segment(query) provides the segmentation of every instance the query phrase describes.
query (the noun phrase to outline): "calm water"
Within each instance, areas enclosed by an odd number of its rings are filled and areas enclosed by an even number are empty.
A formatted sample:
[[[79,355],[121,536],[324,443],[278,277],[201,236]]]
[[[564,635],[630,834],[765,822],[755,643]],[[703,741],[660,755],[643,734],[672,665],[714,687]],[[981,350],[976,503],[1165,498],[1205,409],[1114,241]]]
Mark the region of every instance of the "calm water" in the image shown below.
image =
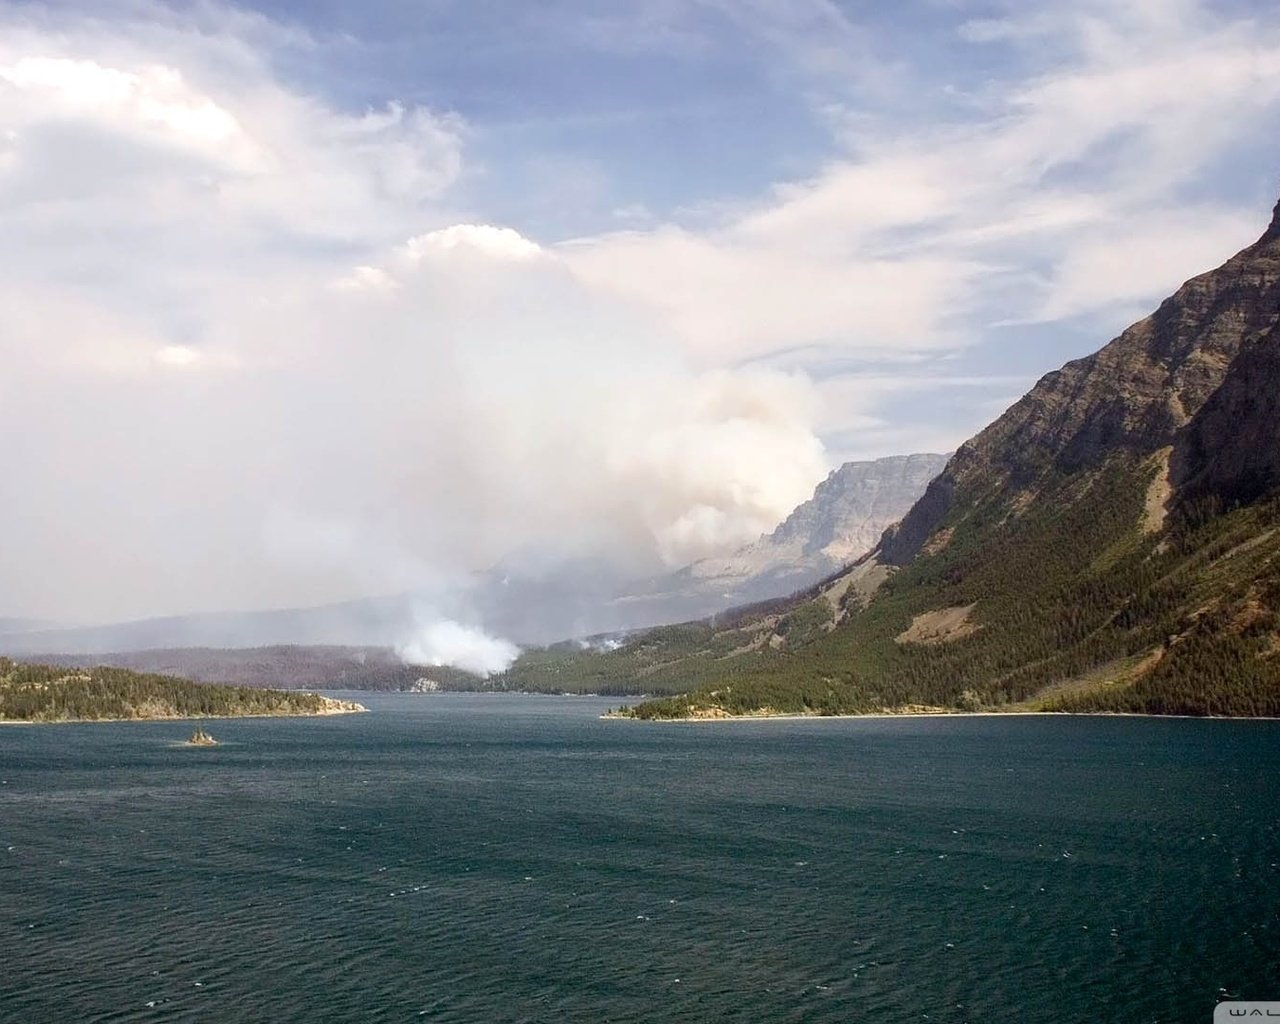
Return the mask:
[[[190,730],[179,723],[0,728],[0,1021],[137,1021],[740,1022],[1204,1022],[1224,995],[1280,999],[1280,723],[1125,719],[926,719],[659,725],[598,721],[607,700],[483,695],[362,696],[375,713],[336,719],[211,722],[223,746],[208,751],[175,746]]]

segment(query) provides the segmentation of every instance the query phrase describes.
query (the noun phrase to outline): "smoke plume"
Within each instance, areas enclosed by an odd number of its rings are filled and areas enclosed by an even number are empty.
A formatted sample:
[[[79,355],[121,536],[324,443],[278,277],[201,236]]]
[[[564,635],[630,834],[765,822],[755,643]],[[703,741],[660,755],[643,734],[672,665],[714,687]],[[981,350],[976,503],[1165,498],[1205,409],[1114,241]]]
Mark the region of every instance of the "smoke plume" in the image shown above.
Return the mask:
[[[449,619],[439,618],[420,625],[409,639],[397,647],[397,654],[406,664],[455,667],[485,677],[506,670],[519,655],[519,648],[504,640],[488,635],[481,629],[465,626]]]

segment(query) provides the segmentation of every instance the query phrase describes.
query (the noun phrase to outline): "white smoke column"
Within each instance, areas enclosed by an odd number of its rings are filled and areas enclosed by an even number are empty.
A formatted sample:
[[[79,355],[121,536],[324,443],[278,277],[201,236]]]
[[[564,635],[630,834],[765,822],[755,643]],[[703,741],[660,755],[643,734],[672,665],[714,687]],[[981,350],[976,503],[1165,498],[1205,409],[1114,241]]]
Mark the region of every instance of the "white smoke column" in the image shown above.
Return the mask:
[[[421,630],[404,630],[405,648],[426,660],[498,668],[514,653],[470,626],[523,635],[465,592],[496,567],[528,567],[582,581],[560,600],[571,608],[607,595],[611,578],[639,578],[752,541],[808,496],[829,469],[815,433],[814,387],[796,376],[739,365],[718,369],[691,356],[661,310],[579,277],[567,243],[545,246],[497,223],[450,223],[456,203],[442,193],[456,173],[464,134],[448,116],[396,107],[355,118],[275,82],[267,65],[194,29],[170,40],[95,24],[89,38],[35,28],[15,39],[11,6],[0,5],[0,260],[15,270],[0,276],[0,432],[23,442],[0,446],[0,476],[25,496],[0,508],[0,576],[10,608],[38,617],[107,621],[173,613],[324,605],[429,592]]]
[[[485,677],[506,670],[520,654],[517,646],[505,640],[489,635],[480,629],[466,626],[446,618],[438,618],[418,627],[410,638],[397,646],[397,654],[406,664],[455,667]]]

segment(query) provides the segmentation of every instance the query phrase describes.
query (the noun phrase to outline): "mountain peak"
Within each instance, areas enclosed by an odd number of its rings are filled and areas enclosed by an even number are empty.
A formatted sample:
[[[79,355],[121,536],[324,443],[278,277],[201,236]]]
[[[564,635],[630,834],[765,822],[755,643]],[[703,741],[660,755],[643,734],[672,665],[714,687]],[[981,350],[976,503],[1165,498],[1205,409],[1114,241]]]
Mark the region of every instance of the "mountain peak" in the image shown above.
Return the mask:
[[[1280,240],[1280,202],[1279,200],[1274,208],[1272,221],[1260,240],[1263,243],[1267,243]]]
[[[881,561],[900,566],[912,561],[956,506],[973,507],[983,494],[1012,513],[1045,488],[1047,480],[1086,469],[1096,469],[1123,452],[1141,459],[1176,446],[1181,454],[1198,413],[1221,386],[1243,351],[1274,335],[1280,322],[1280,203],[1264,235],[1216,269],[1189,279],[1151,315],[1128,328],[1102,349],[1046,375],[1028,393],[982,432],[965,443],[918,503],[881,542]],[[1264,376],[1266,350],[1249,364],[1255,376]],[[1240,453],[1239,465],[1264,469],[1264,463]],[[1180,457],[1178,473],[1185,480],[1194,470]],[[1257,396],[1252,388],[1240,401]],[[1214,487],[1227,488],[1227,482],[1218,480]]]

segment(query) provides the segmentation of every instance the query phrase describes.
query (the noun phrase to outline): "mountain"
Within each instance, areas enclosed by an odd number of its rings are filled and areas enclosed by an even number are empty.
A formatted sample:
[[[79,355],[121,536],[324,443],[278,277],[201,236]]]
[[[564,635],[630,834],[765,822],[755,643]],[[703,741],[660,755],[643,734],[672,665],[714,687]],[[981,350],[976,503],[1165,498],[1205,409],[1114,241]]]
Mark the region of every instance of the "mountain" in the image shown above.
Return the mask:
[[[57,624],[47,620],[34,619],[28,618],[0,617],[0,635],[17,634],[57,628]]]
[[[965,504],[975,506],[1000,493],[1007,509],[1028,503],[1051,474],[1072,475],[1123,457],[1158,456],[1159,475],[1167,479],[1172,470],[1182,492],[1196,473],[1211,473],[1223,497],[1252,473],[1258,477],[1253,498],[1274,479],[1277,462],[1274,378],[1275,357],[1274,332],[1280,310],[1280,208],[1264,236],[1218,269],[1190,280],[1150,316],[1138,322],[1098,352],[1049,374],[999,419],[962,447],[881,548],[882,560],[899,566],[910,561],[953,509]],[[1221,415],[1228,401],[1254,434],[1237,437]],[[1207,465],[1221,456],[1227,461],[1215,472]]]
[[[704,559],[641,587],[618,599],[633,608],[645,608],[648,623],[667,622],[715,614],[735,605],[783,596],[809,586],[871,550],[885,530],[909,511],[928,485],[947,464],[947,455],[914,454],[843,463],[818,485],[812,497],[797,507],[774,531],[727,557]]]
[[[61,628],[26,620],[0,620],[0,651],[17,656],[71,655],[81,657],[111,653],[194,648],[258,648],[272,645],[394,647],[412,633],[418,603],[453,619],[478,618],[490,632],[535,646],[567,638],[625,631],[715,614],[735,604],[784,595],[809,585],[871,548],[885,528],[905,514],[946,462],[946,456],[924,454],[847,463],[836,470],[775,531],[725,559],[705,560],[663,576],[639,580],[621,575],[598,561],[584,561],[524,575],[514,568],[501,568],[480,576],[462,604],[416,595],[395,595],[312,608],[173,616],[91,627]],[[235,663],[224,678],[239,678],[240,664]],[[208,672],[207,651],[199,671]]]
[[[25,657],[35,654],[85,656],[113,652],[184,648],[250,648],[273,644],[332,645],[391,645],[406,634],[411,622],[411,606],[405,597],[384,597],[311,608],[237,613],[229,612],[162,617],[97,626],[26,629],[0,633],[0,653]]]
[[[929,707],[943,709],[1008,708],[1206,714],[1280,714],[1280,257],[1280,204],[1266,233],[1219,268],[1187,282],[1155,311],[1097,352],[1045,376],[1016,405],[961,448],[902,520],[859,565],[786,604],[745,612],[719,628],[707,622],[698,641],[650,642],[648,674],[663,680],[689,674],[696,692],[642,707],[640,715],[714,715],[780,710],[816,713]]]
[[[784,596],[811,585],[870,550],[887,527],[902,518],[948,461],[944,455],[917,454],[842,464],[817,486],[812,497],[796,508],[773,532],[727,556],[700,560],[678,570],[644,579],[622,576],[595,560],[527,574],[506,567],[487,574],[470,598],[487,629],[529,646],[545,645],[562,639],[621,633],[715,615],[737,605]]]

